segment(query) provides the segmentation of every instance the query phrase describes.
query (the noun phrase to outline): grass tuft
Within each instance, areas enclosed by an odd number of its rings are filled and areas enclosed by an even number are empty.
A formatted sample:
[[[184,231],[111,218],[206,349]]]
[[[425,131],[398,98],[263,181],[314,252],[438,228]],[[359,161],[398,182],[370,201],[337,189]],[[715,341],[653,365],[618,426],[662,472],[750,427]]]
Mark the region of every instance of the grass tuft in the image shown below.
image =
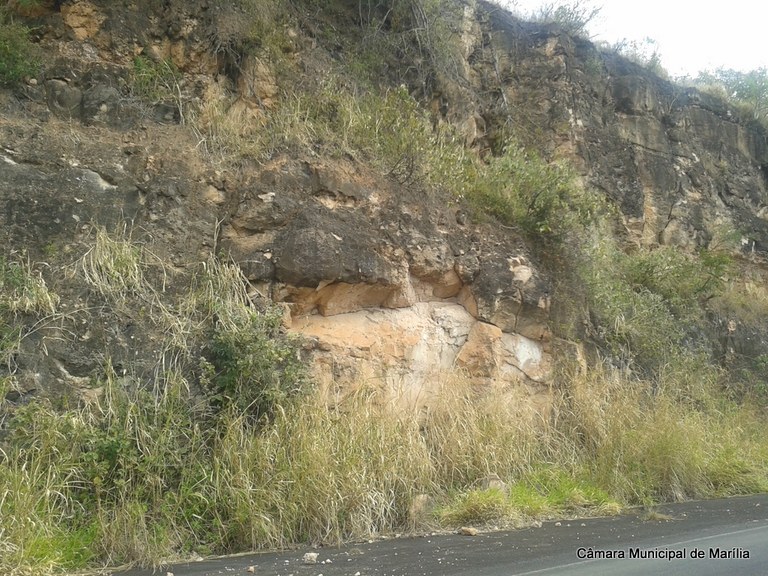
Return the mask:
[[[91,247],[81,259],[82,274],[86,282],[103,297],[109,299],[120,297],[124,298],[134,295],[145,295],[151,290],[144,277],[144,271],[147,265],[146,253],[143,247],[131,240],[127,230],[123,230],[121,234],[111,235],[102,227],[94,227],[93,232],[94,239]]]
[[[10,261],[0,255],[0,312],[13,315],[21,313],[26,314],[51,315],[55,313],[59,302],[58,296],[49,290],[45,281],[39,271],[35,271],[29,261],[17,260]]]
[[[447,526],[456,527],[475,524],[488,524],[492,522],[503,520],[508,521],[513,511],[511,501],[504,492],[497,488],[491,488],[484,490],[473,490],[461,494],[439,513],[441,523]]]

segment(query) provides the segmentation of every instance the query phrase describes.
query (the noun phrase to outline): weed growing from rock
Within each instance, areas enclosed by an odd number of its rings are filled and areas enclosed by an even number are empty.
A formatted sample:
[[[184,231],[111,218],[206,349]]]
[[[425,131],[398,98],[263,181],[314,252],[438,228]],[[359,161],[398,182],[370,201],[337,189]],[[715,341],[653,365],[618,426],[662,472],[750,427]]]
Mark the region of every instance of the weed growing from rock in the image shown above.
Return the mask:
[[[33,271],[30,262],[21,260],[8,260],[4,257],[0,257],[0,313],[15,314],[30,314],[49,315],[55,313],[59,302],[58,296],[48,289],[46,282],[38,271]]]
[[[9,373],[13,373],[13,360],[22,340],[24,330],[17,320],[20,316],[31,315],[44,317],[54,315],[59,304],[59,296],[49,289],[39,270],[35,270],[29,260],[17,259],[9,259],[0,255],[0,367],[6,367]]]

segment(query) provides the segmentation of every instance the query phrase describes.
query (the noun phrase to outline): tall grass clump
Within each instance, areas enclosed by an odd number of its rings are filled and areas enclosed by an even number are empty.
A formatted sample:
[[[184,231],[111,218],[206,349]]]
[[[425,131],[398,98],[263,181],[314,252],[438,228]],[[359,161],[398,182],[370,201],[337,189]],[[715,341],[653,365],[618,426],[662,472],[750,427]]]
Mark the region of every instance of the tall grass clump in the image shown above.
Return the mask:
[[[529,472],[532,463],[547,457],[547,447],[539,442],[539,426],[543,422],[535,422],[499,390],[485,391],[479,390],[460,378],[456,378],[441,388],[438,398],[428,407],[422,426],[424,440],[431,453],[439,486],[455,490],[474,485],[491,476],[508,479],[520,478]]]
[[[181,73],[172,62],[168,61],[157,62],[141,55],[134,58],[131,76],[131,89],[134,96],[145,99],[151,102],[157,102],[165,100],[174,100],[179,98],[179,83],[181,79]]]
[[[758,328],[768,322],[768,289],[761,274],[751,274],[749,270],[743,270],[737,275],[731,275],[721,291],[711,300],[711,309],[722,317],[735,319],[738,323],[750,328]]]
[[[203,411],[196,411],[186,383],[178,377],[169,377],[159,398],[142,391],[132,395],[113,379],[106,383],[98,403],[61,414],[37,403],[17,412],[0,468],[5,491],[0,503],[3,530],[0,544],[14,554],[2,556],[0,566],[6,571],[80,566],[90,561],[151,563],[181,553],[221,553],[280,546],[300,542],[335,543],[351,537],[368,537],[404,525],[409,504],[417,492],[432,492],[429,457],[419,437],[417,421],[380,405],[369,396],[373,391],[362,392],[330,406],[321,392],[282,406],[269,423],[255,430],[245,414],[233,406],[212,423]]]
[[[125,229],[111,235],[104,227],[94,227],[92,231],[93,240],[91,246],[81,259],[81,272],[86,283],[107,300],[115,303],[119,300],[135,296],[147,297],[154,290],[145,277],[149,256],[146,247],[132,239],[130,233]]]
[[[216,413],[181,375],[168,373],[151,392],[128,386],[113,374],[108,377],[96,402],[62,412],[36,402],[16,412],[0,463],[4,497],[0,499],[2,520],[0,568],[6,573],[124,562],[148,564],[189,553],[216,554],[305,543],[333,543],[421,526],[510,525],[535,517],[569,514],[613,513],[623,504],[749,492],[765,488],[768,456],[761,440],[759,418],[737,406],[716,400],[687,405],[664,390],[653,396],[641,386],[631,387],[616,371],[601,368],[569,376],[555,397],[551,418],[533,425],[500,390],[479,390],[457,381],[436,391],[425,411],[371,382],[340,396],[322,388],[286,399],[255,427],[250,414],[234,403]],[[420,523],[414,524],[414,504],[424,496],[432,503]]]
[[[145,56],[139,55],[133,59],[133,66],[130,72],[128,87],[136,105],[147,108],[143,113],[150,115],[149,107],[160,104],[173,107],[175,114],[181,122],[185,122],[188,105],[188,96],[183,90],[184,84],[182,74],[171,60],[156,61]]]
[[[249,546],[280,545],[302,541],[338,543],[344,539],[366,537],[391,530],[404,524],[406,511],[413,495],[431,489],[430,465],[423,444],[418,441],[417,423],[407,414],[398,414],[393,407],[377,402],[377,390],[363,389],[339,403],[328,404],[327,397],[319,391],[278,414],[272,425],[253,441],[252,448],[243,455],[239,453],[240,439],[229,437],[225,440],[236,443],[222,445],[226,454],[231,454],[229,473],[247,470],[249,475],[255,474],[264,496],[257,499],[232,479],[229,483],[234,490],[227,499],[244,512],[256,510],[255,517],[266,522],[261,541],[247,540]],[[257,458],[260,466],[243,469],[242,457],[249,459]]]
[[[560,427],[566,436],[573,439],[584,473],[598,486],[620,501],[632,504],[679,500],[763,491],[768,483],[768,464],[764,444],[755,436],[765,423],[749,406],[742,406],[722,398],[717,388],[717,370],[699,367],[695,376],[699,381],[695,390],[690,389],[681,397],[677,374],[663,376],[655,386],[633,383],[618,371],[603,366],[584,373],[569,375],[560,406]]]
[[[183,380],[169,376],[160,398],[139,391],[133,397],[111,377],[103,386],[100,401],[82,408],[57,412],[43,402],[35,402],[15,410],[11,420],[4,459],[0,464],[0,472],[11,485],[26,484],[23,490],[7,490],[0,513],[8,521],[3,523],[10,531],[5,540],[18,552],[16,557],[4,558],[0,563],[5,570],[35,570],[43,567],[70,568],[82,567],[92,561],[113,563],[168,554],[172,548],[182,549],[189,532],[169,519],[178,516],[175,494],[189,488],[187,481],[191,463],[200,457],[202,419],[187,404],[182,408],[179,402],[187,392]]]

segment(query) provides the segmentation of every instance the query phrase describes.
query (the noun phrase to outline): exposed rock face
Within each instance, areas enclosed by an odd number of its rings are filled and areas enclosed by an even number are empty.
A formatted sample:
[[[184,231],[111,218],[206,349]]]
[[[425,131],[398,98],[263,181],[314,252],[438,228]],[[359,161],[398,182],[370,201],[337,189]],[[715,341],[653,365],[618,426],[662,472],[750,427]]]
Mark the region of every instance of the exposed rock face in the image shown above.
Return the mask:
[[[724,233],[742,229],[750,251],[766,253],[766,182],[763,168],[768,162],[768,149],[763,131],[737,123],[731,112],[702,94],[674,89],[658,80],[617,75],[624,71],[618,68],[611,88],[615,105],[615,119],[609,130],[588,126],[583,133],[585,140],[608,142],[610,147],[602,145],[597,149],[605,153],[606,164],[624,166],[622,180],[626,191],[620,199],[628,224],[642,242],[676,245],[684,248],[707,247],[713,242],[722,241]],[[604,188],[607,183],[607,166],[597,166],[591,176],[595,183]],[[612,146],[618,140],[626,143],[624,152]]]
[[[319,369],[326,377],[349,378],[364,373],[377,373],[387,381],[407,383],[417,389],[446,371],[460,369],[478,381],[545,383],[549,368],[548,283],[536,269],[522,243],[497,232],[489,226],[462,226],[457,218],[458,206],[447,206],[423,193],[405,190],[351,162],[300,162],[282,157],[270,164],[248,184],[233,216],[223,228],[222,245],[230,251],[252,281],[268,284],[275,299],[287,303],[292,315],[292,329],[315,339]]]
[[[460,201],[396,183],[361,162],[301,153],[219,174],[198,151],[204,142],[193,139],[181,124],[183,110],[173,102],[139,103],[126,88],[134,56],[141,55],[155,61],[171,60],[181,73],[178,92],[204,101],[213,87],[225,86],[235,97],[229,118],[257,117],[279,103],[278,79],[261,56],[232,61],[240,19],[234,8],[171,0],[157,13],[146,14],[101,0],[65,2],[60,14],[48,14],[50,59],[43,76],[14,94],[0,93],[0,234],[5,245],[43,258],[47,245],[75,253],[90,221],[111,226],[127,220],[154,242],[175,267],[216,247],[232,255],[252,284],[289,309],[291,329],[308,337],[320,376],[356,379],[370,373],[419,394],[445,370],[460,370],[479,383],[515,384],[530,398],[545,398],[551,363],[549,315],[552,279],[542,272],[535,248],[494,223],[472,223]],[[677,87],[618,57],[601,53],[589,42],[571,38],[554,28],[522,23],[482,2],[467,3],[455,78],[442,77],[430,108],[437,118],[460,128],[466,144],[483,155],[501,140],[504,127],[513,126],[519,138],[576,164],[586,183],[606,192],[621,208],[629,235],[638,243],[707,248],[734,229],[742,235],[741,250],[762,259],[768,249],[768,146],[764,129],[739,122],[723,104],[698,92]],[[107,348],[115,361],[129,358],[130,346],[152,348],[149,336],[139,344],[141,330],[127,320],[124,326],[101,326],[88,336],[77,327],[79,342],[62,346],[33,339],[19,366],[39,388],[88,376],[100,362],[97,355]],[[316,35],[295,33],[281,50],[300,61],[321,51]]]
[[[78,1],[63,5],[61,9],[62,19],[72,30],[76,39],[80,41],[93,37],[98,33],[105,18],[97,7],[86,1]]]
[[[375,309],[348,313],[330,317],[311,315],[294,320],[293,328],[308,336],[317,338],[319,349],[328,348],[337,352],[332,359],[321,360],[329,376],[336,378],[360,372],[359,359],[375,358],[387,369],[386,377],[397,383],[409,383],[421,386],[439,377],[442,372],[448,372],[459,368],[473,378],[486,381],[516,381],[522,378],[545,384],[549,366],[540,343],[516,334],[506,334],[495,326],[475,319],[461,305],[451,302],[421,302],[409,307],[395,310]]]
[[[443,91],[443,115],[456,125],[481,115],[486,132],[477,136],[478,147],[497,138],[498,126],[511,124],[519,138],[538,146],[553,157],[567,158],[581,173],[585,184],[605,193],[621,210],[628,239],[643,246],[671,245],[687,251],[699,249],[731,250],[765,270],[768,253],[768,133],[758,122],[744,121],[719,98],[673,84],[616,54],[600,51],[588,41],[568,36],[554,26],[538,26],[521,22],[480,2],[480,13],[487,9],[481,32],[464,41],[472,46],[467,61],[469,89]],[[720,346],[722,355],[738,349],[737,357],[756,357],[766,342],[765,334],[757,335],[755,327],[737,325],[732,333],[723,328],[732,320],[723,317],[716,339],[732,344]],[[478,100],[472,96],[481,93],[497,95],[493,100]]]
[[[0,119],[0,242],[4,249],[2,256],[12,261],[21,258],[48,272],[47,262],[58,261],[68,273],[45,278],[61,298],[59,314],[34,324],[14,361],[18,388],[43,393],[70,394],[74,391],[85,394],[94,375],[102,374],[107,357],[117,366],[131,366],[138,374],[151,373],[157,350],[157,340],[147,319],[107,310],[77,278],[75,270],[91,244],[94,224],[125,232],[139,242],[156,241],[153,249],[166,263],[169,284],[173,285],[174,265],[180,273],[188,262],[204,259],[213,246],[216,214],[211,211],[205,179],[213,177],[193,161],[175,161],[169,151],[176,150],[180,158],[193,144],[179,127],[152,128],[125,134],[91,126],[86,129],[52,118],[36,123],[29,117]],[[0,105],[7,110],[10,103],[3,98]],[[40,113],[35,105],[27,113]]]
[[[675,245],[686,249],[708,247],[734,231],[743,233],[742,251],[764,258],[768,247],[768,141],[765,130],[757,124],[737,120],[736,113],[712,96],[671,84],[616,54],[601,52],[589,42],[568,36],[556,28],[522,23],[499,10],[491,10],[483,36],[476,35],[469,78],[475,93],[496,93],[496,100],[467,106],[467,97],[446,104],[447,115],[462,119],[483,114],[490,138],[502,119],[510,120],[521,138],[543,143],[552,155],[569,158],[582,172],[586,182],[615,200],[622,210],[628,231],[637,243]]]

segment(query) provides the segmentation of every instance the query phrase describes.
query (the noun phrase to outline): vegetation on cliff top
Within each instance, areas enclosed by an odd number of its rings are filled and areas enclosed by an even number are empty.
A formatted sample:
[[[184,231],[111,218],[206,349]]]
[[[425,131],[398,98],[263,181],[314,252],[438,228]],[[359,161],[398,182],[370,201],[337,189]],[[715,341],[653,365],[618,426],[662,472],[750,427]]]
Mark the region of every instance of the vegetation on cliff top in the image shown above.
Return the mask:
[[[59,300],[32,263],[8,253],[0,262],[0,359],[6,367],[0,380],[0,412],[5,424],[0,442],[0,572],[18,574],[130,562],[150,564],[176,556],[225,553],[305,542],[330,543],[395,531],[443,528],[474,522],[509,526],[559,514],[606,514],[631,504],[768,490],[768,445],[765,439],[765,359],[756,359],[738,374],[709,356],[703,332],[712,313],[723,309],[756,323],[768,323],[768,293],[754,282],[748,299],[739,288],[748,280],[725,250],[685,254],[666,248],[629,250],[613,235],[617,214],[605,199],[579,186],[569,168],[522,146],[507,133],[484,158],[471,151],[451,126],[436,127],[416,98],[437,71],[446,70],[452,34],[439,34],[433,26],[451,26],[450,18],[438,18],[440,3],[401,1],[359,4],[363,50],[321,81],[303,84],[286,73],[278,103],[254,124],[232,122],[224,97],[220,106],[198,109],[178,103],[215,163],[264,159],[276,153],[352,155],[404,185],[443,191],[472,203],[480,217],[492,218],[551,250],[551,264],[566,281],[554,329],[559,336],[592,342],[597,356],[587,367],[560,355],[552,411],[534,423],[526,420],[499,390],[475,390],[455,374],[442,386],[433,408],[424,415],[375,381],[351,383],[345,391],[312,387],[303,369],[300,343],[283,333],[280,311],[248,295],[241,272],[222,257],[187,265],[195,272],[178,280],[176,291],[165,290],[166,268],[147,245],[123,231],[91,230],[90,247],[77,261],[47,273],[75,275],[105,309],[144,320],[160,335],[153,377],[142,381],[128,366],[118,371],[108,359],[87,385],[89,401],[74,405],[59,398],[16,403],[13,359],[29,321],[57,317]],[[248,47],[262,50],[280,67],[281,28],[264,20],[287,18],[284,4],[272,1],[247,30]],[[178,70],[138,58],[133,64],[135,96],[151,99],[176,87]],[[384,50],[382,60],[396,52],[414,68],[377,77],[381,63],[369,51]],[[220,51],[234,50],[243,44],[224,37],[217,40]]]

